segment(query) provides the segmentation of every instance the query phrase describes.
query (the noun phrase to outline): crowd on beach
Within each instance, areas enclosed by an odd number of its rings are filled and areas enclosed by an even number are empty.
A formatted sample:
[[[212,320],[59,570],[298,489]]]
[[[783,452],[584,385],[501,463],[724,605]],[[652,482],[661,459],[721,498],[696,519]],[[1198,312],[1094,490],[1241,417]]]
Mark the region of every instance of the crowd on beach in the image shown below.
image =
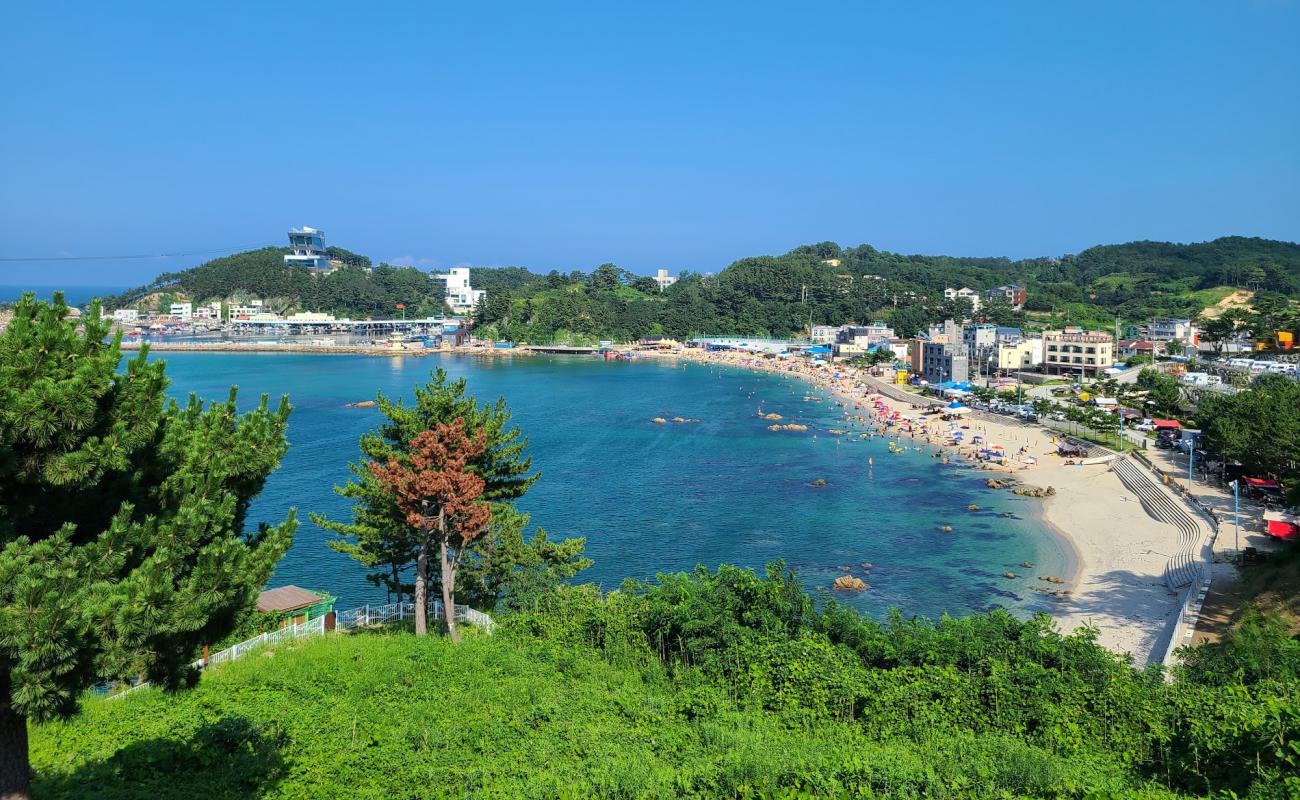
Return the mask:
[[[779,358],[733,350],[711,351],[685,348],[672,356],[701,363],[745,368],[799,379],[827,391],[841,408],[846,424],[866,425],[869,432],[862,436],[878,436],[888,439],[891,452],[900,453],[908,449],[922,450],[919,443],[937,448],[932,455],[947,464],[953,458],[963,459],[984,469],[1017,472],[1034,468],[1040,464],[1043,457],[1056,454],[1056,439],[1048,432],[991,418],[964,407],[950,408],[943,402],[929,399],[919,395],[910,403],[881,392],[882,381],[872,377],[863,369],[846,364],[831,364],[799,358]],[[841,435],[846,431],[830,431]]]

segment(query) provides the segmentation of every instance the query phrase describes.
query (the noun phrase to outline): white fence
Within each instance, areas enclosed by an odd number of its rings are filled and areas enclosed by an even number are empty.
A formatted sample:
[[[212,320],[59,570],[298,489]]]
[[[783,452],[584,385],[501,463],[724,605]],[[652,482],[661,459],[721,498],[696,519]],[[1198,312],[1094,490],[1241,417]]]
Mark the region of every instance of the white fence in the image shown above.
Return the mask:
[[[266,645],[312,636],[323,635],[327,630],[327,614],[301,623],[264,633],[209,656],[206,662],[201,658],[190,665],[200,670],[208,666],[235,660]],[[412,601],[379,605],[368,605],[345,611],[331,612],[335,618],[334,628],[344,630],[377,627],[413,618],[416,607]],[[496,625],[489,615],[465,605],[457,604],[454,611],[456,620],[482,629],[491,635]],[[441,599],[431,599],[427,605],[429,619],[436,624],[443,616],[443,605]],[[109,696],[117,698],[150,684],[142,682]]]
[[[416,607],[413,601],[380,605],[368,605],[347,611],[337,612],[337,628],[360,628],[384,625],[413,618]],[[489,615],[465,605],[458,604],[453,607],[456,621],[480,627],[490,634],[496,625]],[[435,623],[443,618],[443,605],[441,599],[431,599],[427,605],[429,619]]]

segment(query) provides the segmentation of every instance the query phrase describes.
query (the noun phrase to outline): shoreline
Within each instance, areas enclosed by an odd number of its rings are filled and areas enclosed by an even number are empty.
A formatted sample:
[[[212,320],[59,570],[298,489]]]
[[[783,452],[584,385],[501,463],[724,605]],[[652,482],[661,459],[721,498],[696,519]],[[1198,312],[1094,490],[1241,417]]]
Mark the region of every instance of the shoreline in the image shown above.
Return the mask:
[[[941,401],[917,395],[911,403],[881,389],[890,385],[847,365],[826,369],[784,360],[768,360],[732,351],[717,353],[683,350],[637,352],[647,360],[696,362],[795,379],[812,388],[825,391],[841,404],[844,415],[869,418],[883,438],[907,440],[945,460],[962,459],[967,467],[996,479],[1022,481],[1034,472],[1032,485],[1057,489],[1055,495],[1040,497],[1035,520],[1062,553],[1061,577],[1048,588],[1033,586],[1031,590],[1046,593],[1052,619],[1064,634],[1086,625],[1097,629],[1099,642],[1113,651],[1130,654],[1138,665],[1160,662],[1180,608],[1178,596],[1163,587],[1163,572],[1168,556],[1176,547],[1177,531],[1152,519],[1106,463],[1065,465],[1054,454],[1057,432],[976,412],[962,420],[972,439],[980,435],[980,444],[946,440],[937,416],[925,417],[916,406],[944,405]],[[227,352],[375,356],[438,355],[495,357],[537,355],[527,348],[445,348],[393,351],[375,347],[240,344],[224,342],[209,345],[150,343],[154,352]],[[996,464],[978,454],[982,447],[993,447],[1012,455]]]
[[[1176,548],[1177,531],[1151,518],[1111,469],[1111,464],[1067,464],[1046,452],[1055,450],[1056,431],[975,412],[966,418],[973,434],[977,425],[986,445],[1000,444],[1004,453],[1019,445],[1032,463],[1014,461],[1002,468],[973,460],[971,448],[933,441],[934,433],[929,424],[913,421],[898,428],[885,428],[887,435],[906,436],[923,446],[970,460],[971,466],[1003,481],[1006,476],[1018,480],[1031,472],[1034,486],[1055,488],[1056,494],[1039,498],[1038,520],[1051,540],[1062,545],[1066,582],[1054,590],[1052,618],[1064,634],[1085,626],[1097,629],[1099,642],[1113,651],[1131,655],[1137,666],[1162,662],[1166,643],[1181,609],[1178,595],[1165,588],[1162,575],[1169,555]],[[916,418],[920,411],[907,402],[881,392],[883,382],[846,365],[828,369],[783,361],[771,361],[733,353],[710,354],[685,352],[658,356],[790,376],[827,392],[845,404],[845,410],[879,402],[896,419]],[[915,404],[938,405],[942,402],[917,396]],[[925,438],[917,439],[918,432],[928,431]]]

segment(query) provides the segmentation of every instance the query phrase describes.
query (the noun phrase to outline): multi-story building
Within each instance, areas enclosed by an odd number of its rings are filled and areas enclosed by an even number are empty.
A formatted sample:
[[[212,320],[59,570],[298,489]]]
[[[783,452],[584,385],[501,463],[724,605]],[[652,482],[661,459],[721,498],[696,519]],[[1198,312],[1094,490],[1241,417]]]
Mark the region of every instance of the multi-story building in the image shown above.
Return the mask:
[[[654,278],[661,292],[678,281],[678,277],[670,275],[667,269],[661,268],[658,269]]]
[[[969,363],[964,346],[960,343],[925,342],[923,349],[921,373],[929,383],[936,384],[950,381],[957,382],[965,382],[969,380]]]
[[[1162,318],[1152,321],[1148,327],[1147,340],[1154,342],[1166,342],[1174,340],[1178,340],[1188,345],[1195,345],[1198,341],[1199,332],[1195,322],[1189,319]]]
[[[264,313],[265,309],[263,301],[259,300],[251,300],[248,304],[232,305],[228,307],[229,320],[247,320]]]
[[[944,295],[946,300],[964,299],[969,300],[972,306],[972,310],[979,310],[981,303],[981,298],[978,292],[968,288],[964,287],[959,289],[947,288],[944,289]]]
[[[827,344],[835,342],[839,334],[846,326],[814,325],[811,329],[811,341],[818,344]]]
[[[117,309],[112,312],[112,317],[115,322],[127,324],[128,323],[136,323],[139,319],[140,315],[138,309]]]
[[[955,343],[962,340],[962,330],[960,325],[953,320],[949,319],[939,324],[928,326],[926,338],[932,342],[947,343]]]
[[[987,299],[992,300],[999,298],[1005,298],[1014,309],[1022,309],[1027,299],[1027,292],[1024,288],[1014,284],[993,288],[986,292]]]
[[[836,342],[840,344],[851,345],[862,350],[868,349],[875,345],[895,338],[895,332],[882,321],[877,321],[868,326],[844,326],[837,335]]]
[[[293,253],[284,255],[283,259],[286,266],[305,266],[315,274],[325,274],[333,271],[337,267],[331,263],[326,253],[323,241],[324,231],[305,226],[301,228],[291,229],[288,234]]]
[[[180,319],[187,320],[193,318],[193,307],[192,303],[186,302],[184,303],[171,303],[169,312],[170,316]]]
[[[1043,350],[1044,344],[1042,339],[1023,339],[1016,342],[999,343],[996,349],[995,360],[996,369],[1001,373],[1019,371],[1036,367],[1043,363]]]
[[[196,307],[194,310],[194,317],[198,319],[211,320],[219,319],[221,315],[221,304],[219,301]]]
[[[1087,331],[1077,327],[1068,327],[1059,331],[1048,331],[1043,333],[1043,371],[1053,374],[1079,373],[1095,375],[1114,365],[1114,338],[1106,331]]]
[[[485,291],[473,289],[470,282],[470,269],[466,267],[454,267],[448,273],[434,274],[435,279],[443,282],[445,289],[445,299],[447,303],[455,313],[467,313],[472,311],[485,296]]]
[[[996,328],[996,344],[999,346],[1020,344],[1025,338],[1023,332],[1019,327],[1013,327],[1000,326]]]

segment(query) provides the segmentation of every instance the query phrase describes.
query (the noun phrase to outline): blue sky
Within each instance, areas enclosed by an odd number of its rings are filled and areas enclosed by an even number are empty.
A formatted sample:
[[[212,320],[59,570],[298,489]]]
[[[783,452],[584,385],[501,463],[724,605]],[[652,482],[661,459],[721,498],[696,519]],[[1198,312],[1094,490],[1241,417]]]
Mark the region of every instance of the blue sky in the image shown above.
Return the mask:
[[[827,239],[906,252],[1025,256],[1071,253],[1093,244],[1142,239],[1198,241],[1232,233],[1300,240],[1300,1],[1211,2],[765,3],[739,3],[9,3],[0,30],[0,258],[224,251],[285,242],[288,226],[324,227],[330,242],[386,260],[428,267],[519,264],[538,269],[586,269],[608,260],[635,271],[719,270],[733,259]],[[0,284],[51,283],[134,284],[207,257],[90,262],[0,263]]]

